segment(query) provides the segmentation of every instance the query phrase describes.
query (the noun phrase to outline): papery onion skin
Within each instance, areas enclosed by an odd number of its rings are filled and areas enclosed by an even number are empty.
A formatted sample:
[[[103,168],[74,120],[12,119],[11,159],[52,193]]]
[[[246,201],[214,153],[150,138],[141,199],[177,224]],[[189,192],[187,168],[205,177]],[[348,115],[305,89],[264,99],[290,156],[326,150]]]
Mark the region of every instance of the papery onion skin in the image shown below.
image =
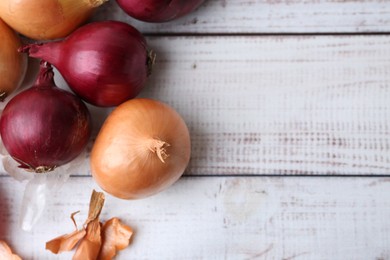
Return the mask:
[[[179,18],[193,11],[201,5],[205,0],[145,0],[141,1],[137,0],[117,0],[118,5],[129,15],[132,17],[142,21],[155,23],[166,22]]]
[[[96,139],[91,152],[90,163],[92,176],[101,188],[112,195],[124,199],[139,199],[154,195],[166,189],[178,180],[184,172],[190,160],[191,147],[189,131],[182,117],[171,107],[159,101],[142,98],[137,98],[125,102],[113,110],[104,123]],[[163,158],[159,158],[155,149],[161,141],[167,144],[163,148]]]
[[[78,29],[70,35],[64,40],[39,44],[30,44],[20,50],[29,53],[29,56],[46,60],[54,65],[60,72],[71,89],[84,100],[89,103],[97,106],[106,107],[116,106],[129,99],[136,97],[140,92],[145,84],[151,68],[151,58],[149,55],[146,41],[140,32],[135,28],[125,23],[117,21],[104,21],[100,22],[93,22]]]
[[[103,242],[100,251],[98,259],[103,260],[110,260],[115,258],[117,251],[122,250],[129,246],[131,237],[133,236],[133,232],[132,228],[122,223],[118,218],[115,217],[105,222],[102,228],[102,238]]]
[[[50,40],[65,37],[81,25],[92,15],[95,9],[108,0],[0,0],[0,17],[16,31],[32,39],[41,40]]]
[[[6,24],[0,19],[0,86],[0,101],[4,101],[6,97],[17,89],[21,84],[25,76],[27,68],[27,56],[22,54],[18,52],[18,48],[21,46],[21,42],[19,36]]]
[[[0,259],[5,260],[21,260],[23,259],[19,256],[13,253],[11,249],[7,243],[3,240],[0,240]]]
[[[91,123],[90,114],[87,107],[78,97],[71,93],[55,86],[53,78],[54,74],[50,65],[42,62],[39,74],[34,86],[23,91],[16,95],[8,102],[3,111],[0,120],[0,132],[5,148],[14,159],[19,163],[21,167],[38,173],[51,171],[57,167],[69,162],[78,156],[83,150],[87,144],[91,133]]]

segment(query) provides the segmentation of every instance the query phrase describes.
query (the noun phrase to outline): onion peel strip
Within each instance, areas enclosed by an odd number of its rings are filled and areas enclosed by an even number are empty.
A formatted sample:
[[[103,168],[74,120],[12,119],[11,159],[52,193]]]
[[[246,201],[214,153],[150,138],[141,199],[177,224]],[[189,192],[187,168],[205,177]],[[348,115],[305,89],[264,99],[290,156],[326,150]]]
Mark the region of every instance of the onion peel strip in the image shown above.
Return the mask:
[[[116,255],[117,251],[122,250],[128,246],[131,238],[133,234],[133,230],[128,226],[124,225],[119,219],[114,217],[106,222],[103,226],[102,234],[103,242],[100,253],[98,259],[103,260],[107,260],[111,259]]]
[[[51,251],[52,253],[56,254],[64,252],[73,250],[77,244],[86,234],[86,230],[82,229],[83,230],[75,230],[74,232],[60,236],[51,240],[46,243],[46,249]]]
[[[97,219],[98,219],[104,204],[105,198],[104,193],[100,192],[96,192],[94,189],[93,191],[90,202],[88,217],[84,225],[85,226],[89,224],[91,222]]]
[[[72,259],[75,260],[90,260],[97,259],[100,249],[102,240],[101,237],[101,223],[100,223],[98,218],[97,218],[88,223],[88,224],[86,228],[86,234],[82,239]]]
[[[99,220],[100,213],[103,207],[105,198],[104,193],[93,190],[92,195],[90,200],[89,211],[87,219],[84,223],[82,229],[78,230],[73,216],[79,212],[71,213],[71,219],[77,229],[71,233],[60,236],[51,240],[46,243],[46,249],[55,254],[73,250],[77,246],[76,251],[72,259],[77,260],[91,259],[106,260],[111,259],[116,255],[117,251],[124,249],[129,245],[133,232],[131,228],[125,225],[117,218],[112,218],[103,225]]]

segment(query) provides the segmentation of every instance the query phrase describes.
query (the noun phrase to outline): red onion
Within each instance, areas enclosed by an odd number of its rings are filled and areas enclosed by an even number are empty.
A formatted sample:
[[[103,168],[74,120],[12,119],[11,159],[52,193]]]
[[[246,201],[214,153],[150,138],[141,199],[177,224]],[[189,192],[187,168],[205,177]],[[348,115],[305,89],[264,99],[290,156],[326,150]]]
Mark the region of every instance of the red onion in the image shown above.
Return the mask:
[[[0,133],[5,147],[11,156],[19,163],[21,168],[28,169],[37,172],[45,172],[50,171],[57,167],[69,162],[78,156],[86,146],[91,132],[91,127],[90,114],[85,104],[75,95],[65,90],[56,87],[53,79],[54,75],[51,65],[45,62],[41,62],[40,72],[36,81],[32,87],[21,92],[14,97],[8,102],[3,111],[0,120]]]
[[[133,98],[139,94],[146,82],[154,57],[147,49],[147,45],[145,39],[139,31],[133,27],[125,23],[116,21],[104,21],[91,23],[81,27],[63,40],[38,44],[32,44],[22,47],[20,51],[29,53],[29,56],[43,59],[53,64],[59,71],[71,89],[85,101],[94,105],[103,107],[116,106],[129,99]]]
[[[205,0],[141,0],[117,0],[118,5],[129,15],[139,20],[147,22],[166,22],[183,16],[191,12],[201,5]]]

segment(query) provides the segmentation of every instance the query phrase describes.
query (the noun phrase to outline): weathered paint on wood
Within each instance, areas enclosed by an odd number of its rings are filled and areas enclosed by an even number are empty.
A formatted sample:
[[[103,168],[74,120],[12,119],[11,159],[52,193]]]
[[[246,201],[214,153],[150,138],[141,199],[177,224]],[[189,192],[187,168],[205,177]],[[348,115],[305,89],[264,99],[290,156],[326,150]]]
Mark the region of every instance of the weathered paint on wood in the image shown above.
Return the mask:
[[[351,174],[390,174],[390,106],[390,89],[387,85],[390,81],[390,38],[386,36],[273,36],[266,37],[240,36],[236,37],[148,37],[148,43],[158,54],[153,74],[141,96],[162,100],[175,108],[183,117],[190,129],[192,141],[192,157],[186,175],[203,175],[302,174],[306,175]],[[95,124],[95,135],[108,112],[104,109],[91,107]],[[88,174],[88,160],[83,167],[73,174]],[[61,80],[57,74],[59,85]]]
[[[176,21],[162,24],[149,24],[130,19],[112,0],[99,10],[93,20],[112,19],[129,22],[148,35],[147,40],[159,55],[154,72],[141,96],[161,99],[180,111],[190,127],[193,145],[192,160],[184,177],[170,189],[154,197],[138,201],[123,201],[108,196],[102,216],[103,221],[115,215],[135,228],[136,234],[130,247],[121,253],[117,259],[291,259],[390,260],[390,224],[389,178],[355,176],[390,174],[390,125],[389,121],[390,35],[364,35],[344,36],[339,33],[389,33],[390,4],[381,0],[358,0],[348,1],[326,0],[277,0],[263,1],[207,0],[197,11]],[[85,177],[73,177],[57,192],[50,197],[45,213],[31,233],[22,232],[18,223],[25,184],[4,176],[0,177],[0,239],[4,239],[25,259],[71,259],[71,254],[55,256],[44,250],[45,241],[74,229],[68,215],[81,209],[76,218],[80,225],[86,217],[91,190],[97,187],[89,175],[88,154],[83,154],[85,162],[71,173]],[[94,136],[109,111],[91,106],[95,127]],[[31,66],[25,86],[33,81],[36,70]],[[305,36],[279,36],[285,34],[314,34]],[[308,177],[276,177],[298,174]],[[275,176],[271,177],[250,177],[263,174]],[[60,85],[64,82],[57,73],[57,81]],[[329,177],[335,174],[355,177]]]
[[[165,23],[147,23],[138,21],[130,17],[118,7],[115,1],[111,1],[100,8],[94,20],[109,19],[117,19],[125,21],[133,25],[143,32],[152,34],[183,33],[210,34],[262,33],[344,33],[389,32],[390,20],[390,6],[386,0],[351,0],[347,1],[335,0],[250,0],[246,1],[232,0],[206,0],[204,4],[196,11],[177,20]]]
[[[156,68],[143,95],[162,100],[170,104],[180,112],[188,123],[192,135],[193,149],[192,161],[187,174],[388,174],[390,169],[389,108],[390,90],[387,86],[390,81],[390,48],[390,38],[385,36],[359,37],[308,36],[304,37],[158,37],[149,39],[150,44],[160,54]]]
[[[115,215],[135,229],[135,235],[130,247],[120,253],[118,259],[294,259],[328,259],[343,260],[390,259],[390,227],[388,223],[390,216],[390,202],[388,194],[390,187],[390,178],[353,178],[261,177],[231,178],[214,177],[186,177],[181,179],[168,190],[153,197],[136,201],[125,201],[108,196],[101,217],[104,222]],[[45,214],[31,233],[26,233],[18,229],[17,223],[23,184],[3,176],[0,180],[0,215],[1,231],[0,236],[8,241],[20,255],[26,259],[70,259],[70,254],[61,255],[57,258],[44,249],[46,241],[64,233],[73,231],[74,227],[69,217],[72,212],[82,211],[75,217],[80,226],[87,216],[89,198],[93,188],[99,189],[90,178],[77,177],[71,178],[65,186],[53,195]]]
[[[390,81],[390,38],[386,36],[277,36],[262,37],[250,36],[226,37],[198,37],[148,37],[149,44],[158,54],[153,73],[141,96],[162,100],[175,108],[183,117],[190,129],[192,142],[192,158],[186,174],[190,175],[303,174],[308,175],[347,174],[390,174],[390,106],[390,89],[387,85]],[[109,110],[91,107],[95,124],[94,129],[95,135]],[[74,174],[88,175],[88,159],[83,168]],[[60,76],[57,72],[58,85],[62,85]]]

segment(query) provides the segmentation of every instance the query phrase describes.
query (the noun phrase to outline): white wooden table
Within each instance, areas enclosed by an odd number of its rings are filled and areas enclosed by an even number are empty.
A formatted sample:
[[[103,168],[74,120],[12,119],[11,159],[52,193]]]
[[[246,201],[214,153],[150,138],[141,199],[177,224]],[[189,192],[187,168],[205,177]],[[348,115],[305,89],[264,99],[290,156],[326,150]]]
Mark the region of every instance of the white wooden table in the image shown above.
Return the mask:
[[[192,159],[184,176],[167,191],[143,200],[125,201],[108,196],[101,216],[103,220],[116,216],[135,229],[135,235],[131,245],[115,259],[279,259],[390,260],[390,2],[383,0],[208,0],[197,11],[179,20],[163,24],[146,24],[127,17],[113,1],[100,9],[93,20],[114,19],[129,22],[145,34],[150,45],[158,54],[154,72],[141,96],[159,99],[173,106],[187,122],[192,136]],[[0,235],[25,259],[70,259],[72,254],[54,255],[44,249],[46,241],[73,230],[69,216],[73,211],[82,210],[76,218],[81,223],[87,214],[89,198],[92,189],[100,190],[90,176],[86,157],[84,165],[74,172],[64,186],[53,194],[42,217],[30,232],[22,231],[18,222],[22,198],[26,183],[18,181],[4,173],[0,178]],[[93,109],[96,119],[106,111]],[[96,120],[95,132],[101,122]]]

